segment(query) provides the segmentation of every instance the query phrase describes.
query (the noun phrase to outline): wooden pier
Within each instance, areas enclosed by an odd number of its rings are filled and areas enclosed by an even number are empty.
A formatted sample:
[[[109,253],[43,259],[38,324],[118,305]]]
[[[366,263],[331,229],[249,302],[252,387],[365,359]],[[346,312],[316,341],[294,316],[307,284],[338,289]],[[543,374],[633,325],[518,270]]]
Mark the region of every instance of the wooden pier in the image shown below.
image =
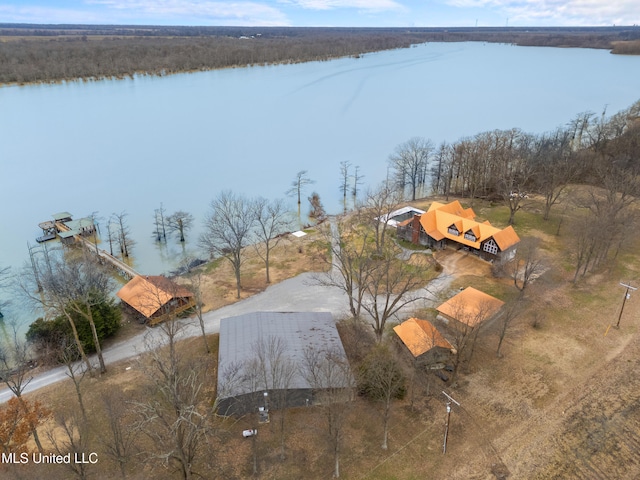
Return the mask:
[[[69,236],[79,242],[92,253],[97,254],[98,257],[101,263],[108,263],[115,268],[119,275],[128,280],[130,280],[140,274],[124,262],[104,250],[98,248],[96,244],[91,242],[83,236],[78,234]],[[57,220],[56,226],[59,233],[70,232],[71,229],[63,222]],[[60,235],[62,240],[64,240],[64,235]]]
[[[97,252],[100,259],[109,263],[115,268],[121,276],[128,280],[130,280],[136,276],[141,275],[130,266],[120,260],[107,252],[105,250],[97,249]],[[92,248],[95,252],[96,246],[90,242],[85,239],[83,239],[87,248]]]

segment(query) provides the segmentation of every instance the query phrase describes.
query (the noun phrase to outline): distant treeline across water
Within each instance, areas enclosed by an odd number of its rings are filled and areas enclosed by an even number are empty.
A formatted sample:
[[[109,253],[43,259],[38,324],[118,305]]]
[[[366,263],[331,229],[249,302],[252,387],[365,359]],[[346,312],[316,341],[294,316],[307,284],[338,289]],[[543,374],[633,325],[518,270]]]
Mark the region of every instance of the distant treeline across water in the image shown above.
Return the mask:
[[[198,27],[0,24],[0,84],[46,82],[82,79],[120,78],[139,74],[162,75],[175,73],[257,65],[316,61],[406,47],[416,43],[478,41],[514,44],[524,46],[575,47],[609,49],[616,54],[640,54],[640,26],[627,27],[449,28],[316,28],[276,27]]]

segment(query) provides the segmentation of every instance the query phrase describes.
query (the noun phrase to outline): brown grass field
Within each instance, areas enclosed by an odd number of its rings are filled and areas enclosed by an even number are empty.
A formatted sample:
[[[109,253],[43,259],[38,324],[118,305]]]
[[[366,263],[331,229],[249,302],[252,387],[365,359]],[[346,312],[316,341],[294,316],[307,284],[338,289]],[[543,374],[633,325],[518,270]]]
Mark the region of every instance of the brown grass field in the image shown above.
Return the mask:
[[[455,385],[446,384],[432,374],[423,371],[414,392],[393,404],[388,451],[381,450],[382,426],[380,405],[358,397],[350,407],[341,460],[341,478],[358,480],[489,479],[640,479],[640,293],[634,293],[626,303],[619,330],[613,327],[618,319],[625,289],[618,282],[638,282],[637,240],[612,264],[572,285],[571,232],[565,221],[557,234],[561,211],[570,216],[570,207],[555,206],[550,222],[541,221],[539,200],[532,198],[516,216],[516,229],[521,236],[540,236],[548,270],[526,290],[527,307],[508,330],[500,359],[495,355],[498,339],[497,325],[491,323],[483,329],[472,365],[462,371]],[[325,441],[326,427],[322,411],[314,406],[286,411],[285,427],[286,459],[279,459],[279,412],[272,412],[272,423],[260,426],[256,441],[260,479],[331,479],[333,463]],[[253,427],[253,418],[214,420],[216,434],[197,464],[202,479],[252,479],[252,441],[241,437],[241,430]],[[136,398],[145,382],[139,358],[112,366],[101,379],[87,380],[84,387],[92,413],[93,448],[101,454],[99,466],[89,466],[89,478],[120,478],[116,465],[103,454],[98,439],[104,433],[105,421],[100,408],[100,397],[110,390],[124,391]],[[518,294],[510,279],[493,277],[489,265],[474,257],[447,250],[435,256],[446,268],[456,268],[450,292],[470,285],[506,300]],[[324,265],[313,252],[322,253],[323,247],[317,236],[309,235],[300,255],[297,240],[283,244],[272,272],[275,281],[302,272],[304,264],[319,270]],[[206,270],[212,277],[207,305],[213,309],[233,300],[234,285],[224,264]],[[63,466],[40,467],[0,465],[1,478],[72,478]],[[32,394],[55,411],[73,408],[76,397],[70,382],[49,387]],[[128,478],[180,478],[162,467],[135,459],[128,467]],[[508,215],[506,208],[476,200],[473,206],[479,218],[502,226]],[[462,405],[453,407],[446,456],[442,452],[445,412],[444,388]],[[264,289],[263,268],[256,261],[244,280],[248,294]],[[346,350],[352,355],[371,340],[355,336],[345,323],[340,328]],[[180,345],[184,354],[195,359],[205,359],[200,339],[191,339]],[[425,308],[417,314],[432,321],[434,311]],[[212,367],[209,386],[215,385],[215,371]],[[315,263],[306,262],[307,254],[317,259]],[[216,347],[216,335],[209,342]]]

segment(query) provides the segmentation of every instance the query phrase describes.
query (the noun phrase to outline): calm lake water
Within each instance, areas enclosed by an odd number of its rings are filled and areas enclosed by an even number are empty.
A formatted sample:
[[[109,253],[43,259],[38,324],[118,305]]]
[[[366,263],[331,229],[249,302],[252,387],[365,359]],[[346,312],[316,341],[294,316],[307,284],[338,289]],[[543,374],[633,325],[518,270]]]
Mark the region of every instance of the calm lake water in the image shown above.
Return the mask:
[[[519,128],[537,134],[568,122],[578,113],[587,111],[615,113],[639,99],[640,57],[617,56],[601,50],[540,48],[478,43],[430,44],[326,62],[249,68],[112,81],[0,88],[0,209],[4,225],[0,237],[0,264],[18,270],[27,258],[27,244],[41,233],[37,225],[59,211],[70,211],[76,218],[95,212],[106,218],[114,212],[126,211],[136,245],[133,251],[137,271],[152,275],[174,269],[185,253],[176,238],[159,248],[152,238],[154,210],[163,204],[168,213],[184,209],[196,217],[196,226],[187,239],[185,250],[197,254],[196,239],[210,201],[225,188],[251,196],[283,197],[297,171],[306,169],[316,182],[306,193],[317,190],[329,212],[340,212],[339,163],[345,160],[359,166],[366,185],[374,185],[385,179],[388,156],[397,145],[416,135],[429,138],[436,144],[493,129]],[[7,318],[19,315],[16,308],[4,312]]]

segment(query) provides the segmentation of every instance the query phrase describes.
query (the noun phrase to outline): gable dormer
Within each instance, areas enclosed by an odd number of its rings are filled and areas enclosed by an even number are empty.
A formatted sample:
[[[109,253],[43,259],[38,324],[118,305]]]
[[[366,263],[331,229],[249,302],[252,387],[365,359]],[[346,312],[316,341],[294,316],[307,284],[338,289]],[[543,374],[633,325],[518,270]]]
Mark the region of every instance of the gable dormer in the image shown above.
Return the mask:
[[[474,242],[476,242],[478,239],[476,235],[471,228],[464,233],[464,238],[467,240]]]

